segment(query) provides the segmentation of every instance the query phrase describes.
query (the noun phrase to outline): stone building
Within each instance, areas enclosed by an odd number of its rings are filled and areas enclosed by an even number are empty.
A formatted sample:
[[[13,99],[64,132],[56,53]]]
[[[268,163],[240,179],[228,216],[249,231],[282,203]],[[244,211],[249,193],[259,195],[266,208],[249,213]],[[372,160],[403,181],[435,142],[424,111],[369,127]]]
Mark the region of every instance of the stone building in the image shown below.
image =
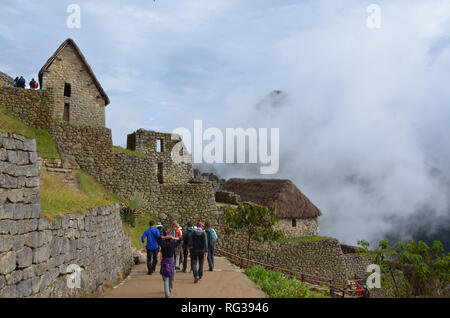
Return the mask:
[[[53,118],[57,118],[62,119],[73,124],[91,126],[105,126],[105,108],[110,102],[110,101],[83,54],[75,42],[71,39],[66,39],[44,65],[39,73],[39,80],[41,89],[53,88],[54,96]]]
[[[322,215],[321,211],[299,190],[293,182],[289,180],[271,179],[229,179],[216,194],[216,199],[219,203],[227,191],[228,197],[235,201],[246,202],[250,202],[265,206],[270,206],[275,204],[279,207],[276,212],[276,216],[278,220],[277,228],[281,229],[287,238],[319,235],[318,217]],[[231,203],[230,201],[223,203]]]
[[[135,132],[127,136],[127,149],[149,156],[155,164],[155,173],[156,179],[159,184],[184,184],[190,181],[194,178],[191,155],[187,150],[179,135],[149,131],[140,129]]]

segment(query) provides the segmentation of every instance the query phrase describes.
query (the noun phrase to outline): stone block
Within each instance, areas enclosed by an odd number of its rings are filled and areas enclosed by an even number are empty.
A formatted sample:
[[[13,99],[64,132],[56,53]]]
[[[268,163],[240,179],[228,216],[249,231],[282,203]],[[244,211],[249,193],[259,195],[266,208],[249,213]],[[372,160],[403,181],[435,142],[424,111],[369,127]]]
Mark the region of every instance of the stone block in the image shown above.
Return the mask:
[[[16,253],[14,252],[6,252],[8,253],[4,253],[0,254],[0,274],[8,274],[14,270],[16,269]]]
[[[2,290],[0,292],[0,298],[17,298],[17,286],[15,285],[9,285],[11,286],[7,286]]]
[[[20,298],[27,297],[31,295],[32,293],[32,280],[30,279],[22,281],[17,285],[17,297]]]
[[[25,206],[22,204],[16,204],[14,207],[14,217],[12,217],[16,220],[21,220],[25,218]],[[14,190],[16,191],[20,191],[21,192],[21,196],[23,199],[23,191],[19,190]],[[12,202],[14,202],[13,200]],[[16,202],[18,202],[17,200]]]
[[[44,262],[48,260],[50,256],[50,246],[48,245],[46,245],[39,248],[33,250],[33,262],[34,264],[38,264]]]
[[[17,264],[18,268],[24,268],[28,267],[32,265],[33,258],[33,254],[32,249],[28,247],[24,247],[24,248],[17,252]]]
[[[0,252],[6,252],[12,249],[14,242],[14,237],[10,235],[0,235]]]
[[[6,280],[8,285],[15,285],[20,282],[23,278],[23,272],[20,270],[15,270],[9,274],[5,275]]]
[[[0,220],[9,219],[13,219],[14,211],[14,205],[12,204],[8,204],[4,205],[0,205]]]
[[[39,187],[40,185],[40,178],[38,177],[30,177],[26,179],[25,183],[26,187],[31,188]]]

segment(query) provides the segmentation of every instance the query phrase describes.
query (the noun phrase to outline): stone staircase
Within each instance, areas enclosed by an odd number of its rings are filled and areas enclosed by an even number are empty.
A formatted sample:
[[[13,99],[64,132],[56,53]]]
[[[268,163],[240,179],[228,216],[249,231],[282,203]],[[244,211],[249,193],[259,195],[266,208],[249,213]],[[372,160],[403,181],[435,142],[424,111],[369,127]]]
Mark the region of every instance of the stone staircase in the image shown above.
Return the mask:
[[[48,174],[62,178],[65,183],[70,186],[78,188],[80,187],[78,180],[77,174],[76,167],[68,167],[67,165],[63,164],[63,160],[59,159],[43,159],[41,168],[45,169]]]

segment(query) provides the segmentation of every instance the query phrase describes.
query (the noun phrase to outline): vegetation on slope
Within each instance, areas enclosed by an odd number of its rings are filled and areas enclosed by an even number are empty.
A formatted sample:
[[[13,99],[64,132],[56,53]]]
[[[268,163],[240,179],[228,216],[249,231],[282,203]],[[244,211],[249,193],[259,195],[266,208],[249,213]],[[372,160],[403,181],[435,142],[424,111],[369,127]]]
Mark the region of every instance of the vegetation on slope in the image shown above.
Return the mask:
[[[117,146],[114,146],[113,149],[115,153],[122,153],[135,155],[139,157],[147,157],[147,155],[134,151]]]
[[[433,246],[429,246],[424,242],[411,240],[406,243],[399,242],[391,246],[388,241],[384,240],[379,242],[377,249],[369,250],[370,244],[364,240],[357,243],[362,246],[361,252],[366,253],[380,266],[381,274],[381,287],[388,297],[450,297],[450,253],[445,254],[443,244],[439,241],[434,241]]]
[[[51,218],[57,215],[62,215],[73,212],[84,212],[90,209],[102,206],[110,205],[122,201],[118,196],[107,191],[89,175],[80,170],[77,173],[80,188],[65,183],[62,178],[49,174],[43,171],[41,181],[41,212],[44,217]]]
[[[327,293],[314,291],[303,283],[295,278],[291,278],[283,274],[279,271],[273,271],[267,270],[263,267],[258,265],[248,269],[245,272],[250,279],[254,282],[271,298],[331,298]]]
[[[283,238],[277,241],[280,242],[319,242],[329,240],[331,240],[331,238],[315,235],[313,236],[300,237],[292,238]]]
[[[60,157],[50,133],[45,130],[39,130],[28,126],[23,123],[18,119],[7,109],[0,105],[0,132],[3,132],[19,134],[31,139],[36,139],[38,155],[42,158],[60,158]]]

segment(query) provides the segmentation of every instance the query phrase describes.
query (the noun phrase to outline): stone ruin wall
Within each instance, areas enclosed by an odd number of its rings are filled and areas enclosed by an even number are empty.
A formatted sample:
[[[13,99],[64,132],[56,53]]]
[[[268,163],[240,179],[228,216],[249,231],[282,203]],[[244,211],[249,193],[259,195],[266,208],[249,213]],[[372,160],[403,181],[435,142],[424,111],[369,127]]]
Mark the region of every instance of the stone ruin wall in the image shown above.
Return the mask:
[[[14,79],[8,75],[2,72],[0,72],[0,87],[12,87]]]
[[[39,193],[40,183],[35,141],[15,135],[0,134],[0,297],[6,298],[19,297],[81,297],[101,290],[103,286],[113,285],[128,275],[132,267],[131,242],[122,229],[119,205],[108,206],[90,210],[84,213],[75,213],[67,214],[63,217],[58,216],[49,221],[41,217]],[[73,263],[81,267],[81,288],[68,288],[67,279],[71,273],[67,273],[67,267]]]
[[[52,90],[33,90],[11,87],[0,87],[0,106],[4,107],[20,120],[27,125],[37,129],[43,129],[50,132],[53,122],[51,106],[53,101],[53,94]]]

